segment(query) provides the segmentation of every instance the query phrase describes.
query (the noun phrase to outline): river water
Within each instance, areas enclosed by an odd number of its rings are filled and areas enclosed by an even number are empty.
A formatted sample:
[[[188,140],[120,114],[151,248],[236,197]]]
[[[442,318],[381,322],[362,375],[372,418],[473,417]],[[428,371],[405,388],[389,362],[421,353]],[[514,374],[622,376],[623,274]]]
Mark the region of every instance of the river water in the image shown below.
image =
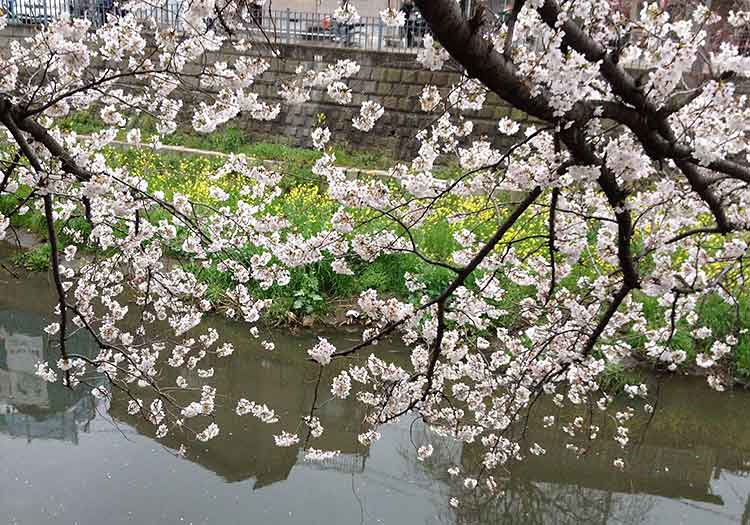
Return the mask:
[[[384,430],[382,439],[368,448],[356,444],[363,412],[355,402],[327,402],[320,411],[326,431],[315,447],[342,451],[338,457],[322,463],[305,462],[301,450],[275,448],[272,435],[281,429],[230,415],[235,403],[218,401],[218,420],[223,433],[210,443],[189,443],[186,458],[176,457],[177,440],[155,440],[151,428],[117,408],[110,409],[89,395],[42,382],[32,374],[36,361],[51,360],[43,328],[50,321],[51,289],[43,277],[19,280],[0,272],[0,524],[293,524],[423,524],[514,523],[523,524],[750,523],[750,395],[742,392],[718,394],[706,388],[700,379],[672,378],[662,384],[658,412],[638,446],[624,452],[607,439],[597,443],[594,450],[579,458],[565,448],[566,439],[558,433],[538,434],[548,453],[516,467],[508,474],[505,495],[491,500],[473,501],[460,482],[446,474],[449,465],[467,463],[473,451],[445,442],[427,462],[417,462],[413,443],[425,442],[426,430],[407,419]],[[239,349],[230,358],[214,361],[215,381],[221,393],[268,403],[279,413],[283,428],[288,428],[311,408],[318,371],[304,359],[315,335],[295,335],[283,330],[271,334],[277,349],[269,353],[249,338],[244,326],[216,321],[215,327]],[[80,335],[70,344],[82,353],[96,351],[90,340]],[[357,334],[344,331],[326,336],[341,344],[358,339]],[[627,467],[620,473],[611,466],[615,457],[625,457]],[[447,504],[452,495],[463,499],[457,510]],[[398,348],[383,347],[378,352],[399,352]]]

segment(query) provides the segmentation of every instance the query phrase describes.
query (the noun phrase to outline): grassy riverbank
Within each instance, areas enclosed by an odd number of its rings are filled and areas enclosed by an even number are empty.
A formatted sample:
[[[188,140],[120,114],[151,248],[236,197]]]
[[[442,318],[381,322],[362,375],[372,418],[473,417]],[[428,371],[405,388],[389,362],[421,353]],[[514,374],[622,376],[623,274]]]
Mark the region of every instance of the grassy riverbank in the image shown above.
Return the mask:
[[[273,287],[269,290],[253,289],[257,297],[275,299],[269,321],[286,322],[290,311],[298,319],[308,316],[323,316],[329,312],[331,303],[357,296],[363,290],[374,288],[385,294],[403,297],[409,295],[403,284],[403,276],[406,271],[422,277],[430,289],[437,291],[448,282],[450,272],[429,266],[414,256],[393,255],[382,257],[370,263],[359,260],[350,261],[355,276],[340,275],[332,271],[329,260],[301,269],[291,269],[292,281],[288,287]],[[209,190],[212,185],[220,186],[231,196],[228,205],[233,204],[239,192],[240,181],[230,176],[211,182],[207,177],[221,165],[222,159],[209,157],[185,156],[157,153],[149,149],[110,149],[105,153],[115,165],[127,166],[130,173],[145,178],[151,191],[163,191],[168,202],[174,193],[182,193],[195,202],[211,203]],[[274,203],[270,211],[285,216],[296,232],[306,235],[314,234],[327,227],[338,206],[325,195],[325,190],[310,169],[319,156],[318,152],[302,150],[296,153],[294,167],[284,162],[277,168],[287,174],[282,181],[283,193]],[[432,221],[420,231],[418,241],[432,257],[444,258],[456,247],[451,228],[446,219]],[[214,269],[188,263],[189,267],[208,285],[211,298],[219,301],[230,283],[227,277]],[[30,270],[43,271],[48,268],[49,249],[45,245],[17,255],[13,261]],[[46,225],[41,211],[32,209],[14,220],[14,225],[28,230],[43,238],[46,234]],[[82,217],[74,217],[58,230],[62,245],[72,243],[70,229],[87,236],[90,227]],[[0,212],[9,213],[18,203],[17,199],[6,196],[0,199]],[[234,255],[239,259],[246,260],[254,254],[254,248],[249,246]],[[385,220],[371,222],[368,228],[373,231],[390,225]],[[172,256],[181,257],[178,240],[170,247]],[[162,217],[157,214],[150,218],[156,222]],[[307,161],[300,161],[306,155]]]
[[[382,294],[408,300],[410,295],[404,284],[404,273],[410,272],[434,294],[440,293],[454,275],[448,270],[430,265],[413,255],[395,254],[380,257],[371,263],[354,257],[347,260],[355,275],[339,275],[332,270],[330,258],[308,267],[291,269],[291,284],[287,287],[251,288],[256,297],[273,299],[273,306],[268,313],[267,321],[275,324],[331,318],[337,310],[345,310],[362,291],[373,288]],[[230,130],[198,142],[182,141],[183,146],[206,148],[212,144],[219,150],[244,152],[260,159],[279,160],[278,171],[285,174],[281,184],[283,192],[274,202],[271,211],[284,216],[298,234],[311,235],[327,228],[337,205],[326,194],[325,185],[312,174],[311,167],[321,154],[316,151],[272,145],[241,145],[234,149],[233,140],[243,141]],[[148,181],[151,191],[164,191],[167,201],[177,191],[197,202],[212,203],[209,190],[212,185],[219,186],[230,195],[230,206],[236,199],[241,181],[230,175],[209,182],[208,175],[221,165],[223,159],[214,157],[185,156],[156,152],[149,149],[107,149],[105,154],[113,164],[127,167],[130,173]],[[453,235],[464,227],[484,236],[497,228],[495,212],[477,199],[452,197],[440,203],[435,215],[414,231],[415,241],[426,256],[438,260],[448,260],[451,253],[459,247]],[[714,297],[701,303],[698,310],[701,321],[719,337],[735,332],[733,307]],[[537,251],[540,245],[539,235],[545,233],[546,217],[542,214],[529,218],[509,234],[518,253]],[[217,269],[187,262],[187,267],[208,285],[210,297],[219,304],[232,281]],[[504,282],[507,292],[499,307],[509,312],[503,319],[513,323],[520,300],[535,293],[534,287],[518,285],[508,280]],[[14,257],[14,263],[29,270],[42,271],[48,269],[49,249],[44,245]],[[740,335],[733,368],[736,377],[750,380],[750,339],[747,333]],[[686,351],[691,357],[705,348],[690,335],[690,326],[677,324],[672,346]],[[14,220],[15,225],[30,230],[42,238],[46,235],[46,226],[39,210],[32,209]],[[635,291],[634,296],[643,306],[644,313],[652,326],[660,323],[668,312],[653,299]],[[363,168],[383,167],[386,161],[375,155],[337,155],[340,164]],[[58,230],[62,244],[72,243],[71,231],[87,235],[90,227],[82,217],[74,217]],[[572,286],[581,276],[595,277],[595,260],[585,260],[560,284]],[[612,368],[608,373],[613,386],[634,380],[630,371]],[[368,230],[394,229],[394,223],[377,218],[368,224]],[[232,255],[240,262],[247,262],[255,252],[254,247],[248,246]],[[750,300],[746,296],[738,307],[744,323],[750,322]],[[0,197],[0,212],[8,213],[18,202],[14,197]],[[643,347],[646,341],[639,333],[622,334],[635,348]],[[466,213],[466,220],[448,222],[446,217],[458,211]],[[182,257],[179,239],[169,249],[172,257]],[[368,219],[366,212],[358,212],[360,220]],[[78,122],[77,132],[87,132]],[[165,217],[157,215],[150,217],[156,221]],[[395,189],[394,182],[384,181]]]

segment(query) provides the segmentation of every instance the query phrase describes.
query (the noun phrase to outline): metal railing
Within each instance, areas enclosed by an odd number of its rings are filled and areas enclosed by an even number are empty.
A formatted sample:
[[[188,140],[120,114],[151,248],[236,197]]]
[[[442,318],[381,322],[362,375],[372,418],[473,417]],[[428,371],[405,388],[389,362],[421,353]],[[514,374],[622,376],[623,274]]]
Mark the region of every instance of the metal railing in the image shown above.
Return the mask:
[[[248,24],[248,39],[291,44],[308,44],[398,52],[414,52],[422,46],[423,39],[428,30],[427,25],[420,17],[412,17],[403,28],[387,27],[379,17],[363,17],[351,23],[340,23],[333,19],[330,14],[290,11],[271,11],[259,9],[250,13],[251,19]],[[64,17],[89,19],[95,27],[102,25],[108,15],[121,13],[112,0],[0,0],[0,8],[9,15],[9,23],[24,25],[46,24]],[[159,6],[138,9],[134,13],[140,18],[154,18],[159,25],[167,25],[182,29],[184,22],[180,14],[185,12],[186,2],[171,1]],[[218,21],[208,18],[205,22],[220,29]]]
[[[254,28],[250,31],[256,36],[267,36],[279,42],[288,43],[313,43],[317,45],[328,45],[372,50],[413,52],[422,46],[423,39],[428,30],[427,24],[419,17],[413,17],[401,28],[388,27],[377,17],[363,17],[350,23],[339,23],[328,14],[288,11],[258,12],[254,17]]]
[[[0,11],[8,16],[8,24],[21,25],[43,25],[65,17],[74,18],[84,18],[90,20],[94,27],[99,27],[104,23],[108,15],[114,15],[122,13],[116,6],[114,0],[0,0]],[[178,21],[178,5],[167,3],[163,6],[156,6],[148,8],[139,8],[136,12],[139,17],[146,18],[153,18],[161,25],[171,25]]]
[[[258,8],[249,12],[247,35],[248,40],[269,41],[273,43],[302,44],[394,52],[416,53],[422,46],[424,37],[429,31],[427,23],[414,11],[404,27],[387,27],[379,17],[362,17],[351,23],[338,23],[330,14],[281,10],[271,11]],[[103,24],[108,15],[123,13],[116,7],[115,0],[0,0],[0,11],[9,15],[9,23],[25,25],[45,24],[64,17],[89,19],[95,28]],[[158,25],[174,27],[179,30],[184,28],[183,16],[189,0],[167,0],[161,5],[138,8],[134,13],[140,18],[154,19]],[[739,46],[743,55],[750,55],[750,27],[735,28],[723,26],[710,31],[708,48],[717,49],[721,42],[732,42]],[[534,35],[516,35],[516,43],[535,48],[541,44]],[[209,18],[205,22],[221,30],[219,22]]]

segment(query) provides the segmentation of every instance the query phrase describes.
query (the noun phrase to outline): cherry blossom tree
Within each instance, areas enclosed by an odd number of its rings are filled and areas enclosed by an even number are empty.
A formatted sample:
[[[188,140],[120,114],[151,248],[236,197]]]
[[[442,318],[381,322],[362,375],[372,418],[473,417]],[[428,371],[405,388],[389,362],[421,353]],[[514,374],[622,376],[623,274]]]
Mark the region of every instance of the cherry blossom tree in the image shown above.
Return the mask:
[[[745,333],[740,325],[741,302],[747,295],[750,112],[739,85],[750,72],[750,61],[730,41],[707,47],[709,28],[722,21],[701,2],[675,20],[657,3],[646,3],[633,20],[614,3],[591,0],[514,0],[509,17],[479,7],[467,16],[455,0],[415,0],[431,31],[416,59],[428,70],[459,70],[464,79],[449,90],[426,84],[420,97],[421,109],[434,115],[433,125],[415,132],[419,147],[412,158],[393,164],[388,179],[347,176],[329,147],[337,138],[323,125],[310,131],[314,145],[324,153],[312,170],[339,208],[324,231],[305,237],[273,210],[283,173],[260,167],[242,155],[231,155],[210,180],[232,175],[243,182],[235,204],[217,184],[205,202],[151,190],[147,182],[108,160],[102,151],[134,115],[149,115],[157,125],[151,147],[185,123],[206,134],[239,117],[273,121],[281,111],[252,90],[270,63],[246,52],[251,46],[273,46],[272,34],[250,43],[249,30],[262,31],[251,13],[258,0],[191,0],[171,25],[140,14],[149,1],[126,3],[99,28],[82,19],[53,21],[25,41],[14,42],[0,60],[0,117],[9,147],[3,149],[0,194],[16,197],[16,206],[0,220],[0,235],[9,235],[14,217],[36,208],[46,217],[59,321],[48,327],[61,357],[56,369],[39,364],[39,376],[81,389],[93,372],[109,378],[109,388],[95,387],[97,397],[123,392],[130,413],[150,420],[160,437],[175,432],[187,439],[210,440],[221,431],[212,418],[217,393],[203,364],[208,353],[226,357],[236,350],[202,322],[211,311],[249,324],[249,337],[263,337],[258,323],[269,302],[253,297],[248,284],[288,286],[290,270],[331,258],[334,271],[348,274],[352,260],[372,261],[385,255],[409,255],[451,274],[449,284],[436,294],[411,274],[402,276],[413,297],[403,301],[368,290],[359,297],[356,315],[365,327],[360,344],[339,349],[323,338],[308,353],[322,368],[334,361],[347,363],[329,385],[318,385],[321,397],[355,398],[368,408],[359,440],[366,445],[379,438],[378,428],[401,417],[421,417],[434,434],[483,446],[477,472],[465,473],[464,488],[491,494],[503,489],[494,470],[545,449],[526,440],[525,425],[542,398],[583,413],[573,417],[539,414],[545,426],[558,425],[574,438],[593,440],[600,432],[595,416],[611,414],[617,426],[608,437],[627,447],[630,419],[652,416],[656,403],[646,385],[627,385],[623,393],[633,406],[612,410],[613,397],[600,388],[607,364],[631,360],[667,372],[694,365],[706,371],[709,385],[720,390],[732,386],[731,358]],[[342,60],[321,69],[300,68],[277,85],[285,105],[306,105],[313,89],[323,89],[335,103],[349,104],[353,93],[347,82],[360,68],[354,61]],[[477,202],[476,210],[448,215],[458,248],[443,259],[425,251],[419,232],[437,213],[459,199]],[[507,147],[473,133],[472,116],[492,91],[535,122],[531,125],[503,118],[496,129]],[[314,445],[325,431],[313,409],[297,429],[278,428],[277,446],[305,444],[309,460],[335,455]],[[208,299],[206,284],[165,254],[174,248],[200,265],[222,271],[233,283],[222,305]],[[700,318],[700,307],[707,299],[722,301],[736,310],[736,330],[718,337]],[[86,139],[60,129],[59,119],[78,111],[96,112],[107,128]],[[409,367],[377,356],[370,348],[383,338],[400,336],[410,353]],[[276,426],[273,400],[238,399],[236,412]],[[352,117],[352,134],[371,131],[385,109],[370,99]],[[89,330],[101,350],[94,358],[76,354],[65,345],[72,331]],[[202,384],[164,384],[162,369],[184,367],[197,370]],[[355,2],[343,2],[332,16],[346,23],[358,18]],[[686,330],[700,352],[693,358],[675,341],[678,329]],[[66,226],[71,217],[86,218],[91,234],[81,235]],[[385,25],[404,25],[403,14],[388,8],[380,14]],[[233,59],[220,63],[206,58],[221,49],[235,50]],[[78,239],[63,250],[57,238],[61,230]],[[233,256],[248,245],[256,251],[248,262]],[[437,168],[454,161],[461,172],[447,175]],[[127,140],[141,143],[141,131],[132,127]],[[428,459],[434,447],[423,445],[417,457]],[[511,304],[506,299],[511,290],[524,292]],[[164,324],[170,327],[169,337],[155,335]],[[750,14],[731,12],[733,22]],[[376,219],[389,225],[371,229]]]

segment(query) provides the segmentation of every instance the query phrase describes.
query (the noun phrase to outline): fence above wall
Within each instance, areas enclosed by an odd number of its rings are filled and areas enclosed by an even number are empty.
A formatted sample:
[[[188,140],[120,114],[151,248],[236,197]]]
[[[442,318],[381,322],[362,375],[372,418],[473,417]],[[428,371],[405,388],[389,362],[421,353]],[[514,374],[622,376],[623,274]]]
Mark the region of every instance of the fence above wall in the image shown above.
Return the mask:
[[[414,53],[422,46],[424,37],[428,31],[427,25],[420,15],[414,14],[404,27],[387,27],[379,17],[361,17],[348,23],[337,22],[330,14],[282,10],[258,10],[250,11],[246,39],[268,41],[279,44],[306,44],[393,52]],[[65,18],[84,18],[90,20],[95,28],[102,25],[108,16],[123,13],[112,0],[0,0],[0,9],[9,16],[9,23],[15,25],[42,25]],[[187,3],[171,1],[162,5],[135,9],[134,13],[139,18],[152,18],[161,26],[170,26],[182,31],[184,24],[183,16]],[[216,20],[208,19],[207,24],[219,26]]]
[[[417,10],[412,11],[404,27],[387,27],[379,17],[359,17],[349,23],[339,23],[328,13],[282,10],[272,10],[250,7],[245,38],[252,41],[268,41],[278,44],[296,44],[384,51],[395,53],[414,53],[422,47],[424,36],[429,32],[429,28]],[[94,27],[100,26],[110,14],[122,14],[115,0],[0,0],[0,14],[9,14],[9,23],[16,25],[42,25],[65,17],[89,19]],[[135,10],[136,17],[154,19],[157,25],[172,27],[181,31],[184,27],[184,16],[189,0],[165,0],[163,4],[155,4]],[[718,49],[723,41],[739,46],[741,54],[750,56],[750,25],[734,27],[724,23],[711,28],[707,37],[707,49]],[[537,34],[521,35],[515,34],[515,43],[537,49],[542,45]],[[497,13],[501,16],[507,13],[502,10],[508,2],[500,2]],[[630,67],[648,68],[649,64],[629,64]],[[686,15],[670,7],[671,15]],[[207,24],[214,24],[220,30],[217,20],[208,19]]]

